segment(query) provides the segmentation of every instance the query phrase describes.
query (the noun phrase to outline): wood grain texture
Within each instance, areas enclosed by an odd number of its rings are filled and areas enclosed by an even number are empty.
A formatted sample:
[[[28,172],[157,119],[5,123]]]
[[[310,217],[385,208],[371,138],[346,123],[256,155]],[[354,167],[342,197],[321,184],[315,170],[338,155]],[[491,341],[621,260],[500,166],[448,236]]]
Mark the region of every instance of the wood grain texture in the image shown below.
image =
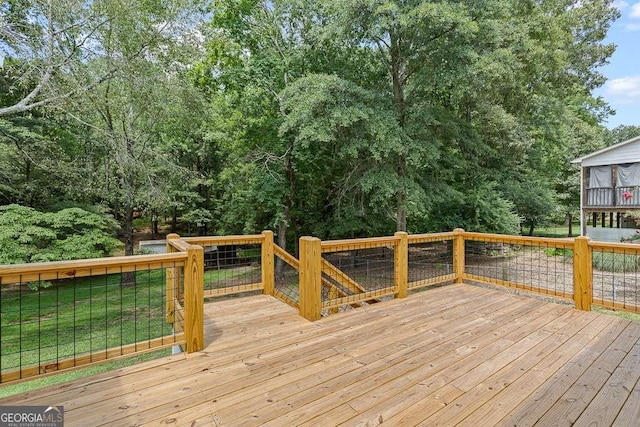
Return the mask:
[[[406,232],[396,232],[394,236],[398,238],[398,243],[395,248],[394,253],[394,279],[396,290],[395,296],[398,298],[406,298],[408,291],[408,236]]]
[[[274,252],[274,236],[272,231],[263,231],[262,236],[263,236],[263,240],[261,248],[261,276],[263,291],[264,294],[273,296],[275,287]]]
[[[574,301],[576,309],[588,311],[591,310],[592,296],[592,262],[591,251],[589,245],[589,238],[580,236],[576,238],[574,247],[573,264],[574,274],[573,278],[574,286]]]
[[[640,326],[638,322],[469,285],[461,284],[434,288],[407,296],[334,314],[311,323],[300,317],[295,309],[268,295],[259,295],[205,304],[205,348],[199,352],[177,355],[0,400],[0,405],[64,405],[68,425],[272,425],[342,425],[346,426],[403,425],[586,425],[632,425],[637,420],[640,371]]]
[[[187,350],[188,353],[198,352],[204,348],[204,249],[200,246],[190,245],[187,250],[187,263],[184,270],[184,326]]]
[[[186,259],[186,253],[176,253],[114,257],[68,261],[61,261],[27,264],[0,265],[0,284],[5,285],[16,283],[25,283],[30,281],[53,280],[121,273],[125,272],[142,271],[163,268],[170,266],[182,266]]]
[[[322,268],[321,243],[319,239],[311,237],[300,237],[300,244],[299,297],[299,312],[301,316],[308,320],[314,321],[320,319],[322,304],[321,298]]]
[[[464,279],[465,269],[465,231],[459,228],[454,230],[453,253],[453,269],[455,276],[454,283],[462,283]]]

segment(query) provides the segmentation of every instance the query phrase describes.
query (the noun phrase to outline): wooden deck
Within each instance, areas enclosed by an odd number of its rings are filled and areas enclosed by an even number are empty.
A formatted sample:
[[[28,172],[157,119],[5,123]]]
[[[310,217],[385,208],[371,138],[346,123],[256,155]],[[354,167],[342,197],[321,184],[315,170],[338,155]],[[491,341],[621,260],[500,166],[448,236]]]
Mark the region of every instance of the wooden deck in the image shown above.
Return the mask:
[[[298,317],[294,309],[266,295],[206,304],[206,350],[198,354],[179,355],[1,400],[0,405],[21,404],[64,405],[66,425],[202,425],[345,426],[386,424],[391,426],[420,425],[516,426],[539,425],[637,425],[640,415],[640,323],[468,285],[452,285],[335,315],[313,323]]]

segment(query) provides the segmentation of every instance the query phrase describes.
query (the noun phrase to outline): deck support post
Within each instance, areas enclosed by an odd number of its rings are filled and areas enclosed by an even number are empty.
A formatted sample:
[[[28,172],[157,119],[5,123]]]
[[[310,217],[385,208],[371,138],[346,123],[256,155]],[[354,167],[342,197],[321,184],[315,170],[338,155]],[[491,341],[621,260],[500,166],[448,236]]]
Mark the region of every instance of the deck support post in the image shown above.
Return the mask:
[[[319,320],[321,316],[322,303],[321,286],[322,273],[321,250],[321,242],[318,238],[312,237],[304,236],[299,239],[300,260],[299,279],[299,314],[308,320],[312,321]]]
[[[465,268],[465,243],[464,236],[465,230],[461,228],[457,228],[453,230],[454,235],[453,244],[453,271],[455,275],[454,283],[463,283]]]
[[[400,231],[395,233],[395,236],[399,239],[395,248],[394,255],[394,278],[396,291],[395,298],[406,298],[408,293],[408,233]]]
[[[179,277],[178,268],[174,267],[166,268],[166,288],[165,292],[166,296],[166,317],[167,323],[173,324],[175,320],[175,299],[178,292],[177,289],[179,286]],[[167,235],[166,253],[172,253],[176,252],[175,248],[168,242],[171,240],[179,239],[180,235],[173,233]]]
[[[261,247],[261,273],[263,288],[263,294],[273,296],[275,287],[274,272],[274,236],[272,231],[263,231],[262,235],[264,238]]]
[[[200,351],[204,348],[204,250],[202,246],[190,245],[187,249],[187,257],[184,275],[184,322],[187,351],[189,353]]]
[[[577,309],[591,311],[592,295],[592,255],[589,246],[589,237],[575,237],[573,263],[574,302]]]

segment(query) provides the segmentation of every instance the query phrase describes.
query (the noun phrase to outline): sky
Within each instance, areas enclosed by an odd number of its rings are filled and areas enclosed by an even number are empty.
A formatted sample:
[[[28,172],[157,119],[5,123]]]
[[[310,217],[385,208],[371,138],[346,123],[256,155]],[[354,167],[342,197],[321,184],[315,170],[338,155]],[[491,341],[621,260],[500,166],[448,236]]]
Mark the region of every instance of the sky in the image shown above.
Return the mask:
[[[595,96],[600,96],[616,111],[616,115],[609,117],[605,125],[611,129],[621,125],[631,125],[640,126],[640,0],[615,0],[614,5],[621,11],[621,16],[611,27],[605,42],[617,44],[617,50],[610,59],[609,64],[599,69],[608,79],[604,86],[594,92]]]

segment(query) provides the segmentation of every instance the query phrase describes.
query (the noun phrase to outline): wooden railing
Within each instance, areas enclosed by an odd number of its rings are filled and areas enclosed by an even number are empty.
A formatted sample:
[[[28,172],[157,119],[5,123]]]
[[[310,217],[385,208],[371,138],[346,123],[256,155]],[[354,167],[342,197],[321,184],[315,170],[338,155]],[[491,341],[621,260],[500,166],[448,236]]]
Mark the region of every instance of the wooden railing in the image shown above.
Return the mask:
[[[388,298],[402,298],[415,289],[451,283],[473,282],[505,287],[572,301],[578,309],[587,310],[594,306],[640,313],[640,245],[591,242],[586,238],[556,239],[476,233],[457,229],[446,233],[408,235],[402,232],[386,237],[323,241],[313,237],[300,237],[298,258],[275,245],[272,232],[246,236],[194,237],[167,236],[167,254],[34,264],[0,266],[1,316],[0,382],[6,382],[180,344],[188,353],[204,349],[204,300],[208,298],[258,291],[276,297],[298,309],[301,316],[313,320],[347,309],[375,303]]]
[[[204,247],[189,243],[176,234],[167,236],[167,252],[175,252],[184,254],[186,261],[182,271],[173,267],[168,268],[166,272],[166,316],[168,321],[174,324],[174,329],[183,330],[186,349],[189,353],[202,350],[204,345]]]
[[[463,230],[457,230],[450,233],[410,236],[403,232],[398,232],[394,236],[346,240],[324,241],[311,237],[300,238],[300,315],[310,320],[317,320],[324,314],[336,313],[340,307],[374,303],[380,299],[390,297],[403,298],[407,296],[408,290],[462,280],[464,261]]]
[[[574,239],[554,239],[520,236],[507,236],[503,235],[465,232],[463,236],[467,258],[462,280],[493,284],[566,299],[572,299],[574,294]]]
[[[615,205],[619,207],[635,207],[640,206],[640,192],[637,186],[629,186],[625,187],[621,186],[616,186],[615,191]]]
[[[195,326],[181,323],[183,319],[165,315],[169,295],[164,285],[168,280],[167,271],[185,271],[185,281],[193,281],[193,272],[199,269],[191,251],[181,251],[175,253],[30,264],[0,266],[0,300],[1,306],[0,327],[0,379],[2,383],[115,359],[134,354],[185,344],[189,351],[197,351],[188,338]],[[194,312],[188,302],[184,307],[187,315]],[[193,291],[187,286],[184,293],[188,294]]]
[[[588,241],[588,250],[584,250],[584,282],[590,282],[588,288],[588,295],[585,295],[585,299],[590,299],[593,305],[609,309],[640,313],[640,244],[593,242]],[[589,269],[590,264],[593,268]]]
[[[300,238],[300,314],[311,321],[335,312],[337,308],[375,302],[379,299],[391,297],[404,298],[409,290],[425,286],[447,283],[474,282],[504,287],[571,301],[580,310],[590,310],[593,305],[611,309],[640,313],[640,245],[590,242],[588,238],[558,239],[465,232],[458,229],[449,233],[410,235],[397,232],[395,236],[322,242],[312,237]],[[325,259],[327,253],[369,251],[376,248],[382,248],[390,253],[386,259],[378,253],[377,260],[364,260],[358,254],[349,258],[378,273],[363,272],[365,267],[351,265],[344,268]],[[327,281],[336,290],[323,290]],[[393,277],[385,277],[384,272],[391,272]]]

